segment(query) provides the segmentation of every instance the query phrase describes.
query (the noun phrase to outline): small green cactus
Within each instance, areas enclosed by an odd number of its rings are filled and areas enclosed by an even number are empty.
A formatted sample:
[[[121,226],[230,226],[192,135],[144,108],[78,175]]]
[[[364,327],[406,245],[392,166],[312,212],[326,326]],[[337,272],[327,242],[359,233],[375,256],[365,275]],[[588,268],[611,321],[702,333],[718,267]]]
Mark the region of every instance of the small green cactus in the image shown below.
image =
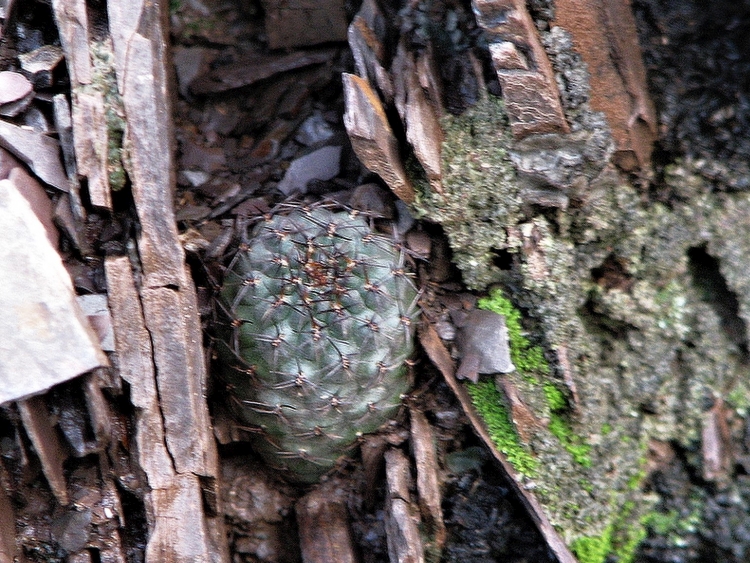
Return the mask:
[[[321,207],[297,209],[286,215],[273,215],[257,226],[249,243],[240,249],[228,267],[220,298],[231,320],[218,343],[219,360],[234,411],[241,421],[261,429],[253,446],[271,466],[287,469],[290,479],[308,483],[316,482],[361,435],[377,429],[395,415],[409,386],[406,361],[412,355],[417,292],[404,263],[404,254],[390,238],[372,233],[365,219],[354,212],[333,212]]]

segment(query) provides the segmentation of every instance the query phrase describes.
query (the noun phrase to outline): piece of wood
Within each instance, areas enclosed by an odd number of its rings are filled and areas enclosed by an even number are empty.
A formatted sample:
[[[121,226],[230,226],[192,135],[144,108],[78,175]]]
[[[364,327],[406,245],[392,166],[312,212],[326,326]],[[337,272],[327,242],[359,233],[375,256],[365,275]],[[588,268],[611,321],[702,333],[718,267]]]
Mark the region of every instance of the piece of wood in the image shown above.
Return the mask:
[[[200,320],[194,286],[184,262],[185,257],[178,235],[173,206],[175,183],[173,168],[173,138],[168,71],[167,7],[165,3],[108,2],[108,15],[115,56],[115,69],[126,121],[127,169],[141,229],[137,242],[142,276],[137,291],[128,261],[107,260],[108,271],[131,296],[129,303],[119,298],[118,309],[122,321],[115,321],[115,310],[111,303],[114,324],[131,325],[140,340],[130,349],[132,368],[142,365],[148,375],[144,378],[132,370],[127,375],[142,384],[137,400],[144,406],[139,421],[139,454],[150,468],[149,483],[153,488],[146,498],[150,532],[146,553],[146,563],[202,561],[225,563],[230,559],[219,506],[204,504],[204,498],[218,499],[218,455],[212,433],[205,393],[206,377]],[[140,304],[136,312],[128,314],[123,308]],[[115,328],[118,355],[122,352]]]
[[[395,77],[395,105],[405,125],[406,136],[426,174],[432,190],[442,194],[442,174],[441,151],[443,132],[438,119],[438,112],[427,97],[420,83],[416,63],[413,56],[407,50],[403,39],[399,44],[392,71]]]
[[[542,45],[536,28],[523,0],[472,0],[472,4],[479,26],[485,31],[489,44],[489,50],[502,91],[513,135],[517,140],[538,133],[569,133],[569,127],[565,118],[551,63]]]
[[[431,533],[431,537],[438,548],[442,548],[446,538],[446,530],[443,518],[439,476],[438,472],[439,468],[434,432],[424,413],[412,407],[410,411],[410,425],[413,455],[416,466],[416,480],[419,504],[424,518],[427,522]]]
[[[296,513],[300,535],[300,546],[304,563],[328,563],[334,561],[338,563],[358,563],[349,527],[349,519],[346,507],[345,492],[335,479],[324,483],[299,500],[296,505]]]
[[[201,481],[190,469],[194,467],[206,469],[205,459],[215,456],[209,444],[206,452],[200,452],[194,464],[184,459],[186,452],[179,436],[173,438],[169,445],[176,444],[179,461],[173,464],[172,454],[168,449],[159,393],[157,392],[154,350],[145,322],[128,257],[109,257],[105,263],[119,368],[122,376],[130,385],[130,398],[136,410],[135,449],[139,464],[145,472],[150,491],[146,496],[150,533],[146,553],[146,561],[155,563],[165,561],[174,562],[207,561],[220,563],[228,560],[222,525],[216,518],[208,518],[204,513]],[[182,435],[189,437],[201,435],[209,432],[210,426],[203,428],[187,426],[182,429]],[[202,353],[199,339],[189,357]],[[178,464],[185,474],[178,474],[175,469]],[[181,320],[185,316],[178,310],[176,314]],[[192,360],[182,359],[183,365]],[[165,342],[159,341],[156,346],[162,346]],[[173,435],[180,429],[172,428]]]
[[[645,170],[649,168],[653,144],[658,134],[656,112],[648,92],[645,70],[638,41],[637,29],[630,0],[559,0],[555,5],[555,23],[571,33],[575,48],[586,63],[590,82],[590,101],[592,109],[604,112],[611,129],[616,148],[612,161],[626,171]]]
[[[43,472],[54,496],[62,506],[67,506],[69,499],[63,465],[67,457],[61,440],[53,425],[52,418],[42,397],[37,396],[17,402],[18,407],[25,430],[41,463]]]
[[[425,562],[424,549],[419,531],[420,520],[417,508],[411,503],[410,487],[411,481],[409,461],[406,455],[400,449],[392,448],[385,453],[387,488],[386,513],[386,529],[389,558],[391,563],[421,563]]]
[[[154,489],[170,488],[174,472],[169,454],[166,448],[156,383],[152,343],[146,327],[128,257],[108,257],[105,262],[105,268],[115,341],[117,364],[120,375],[130,386],[130,400],[136,410],[135,440],[138,462],[145,473],[150,487]]]
[[[77,171],[88,178],[89,197],[92,205],[110,210],[112,206],[109,178],[108,163],[108,136],[103,95],[99,92],[92,91],[88,93],[77,93],[72,115],[73,123],[73,134]]]
[[[377,35],[375,28],[383,29],[382,20],[383,16],[374,0],[365,0],[349,27],[348,32],[348,41],[354,59],[357,75],[376,86],[383,96],[386,103],[392,103],[394,94],[394,85],[390,74],[385,68],[385,47],[382,38]]]
[[[0,516],[0,548],[0,563],[14,563],[22,560],[16,545],[16,516],[14,506],[6,492],[11,490],[9,480],[4,468],[0,462]]]
[[[166,489],[155,489],[149,493],[149,510],[157,516],[151,529],[145,555],[145,562],[162,563],[225,563],[228,559],[226,552],[226,537],[216,535],[216,530],[207,520],[204,514],[200,480],[196,475],[190,474],[175,475],[170,487]]]
[[[342,74],[346,109],[344,116],[344,123],[355,153],[366,167],[380,176],[397,196],[408,204],[415,200],[415,191],[406,174],[399,152],[398,142],[389,124],[381,102],[376,93],[365,80],[357,76],[346,73]]]
[[[187,288],[179,292],[169,288],[141,289],[145,320],[153,345],[157,384],[168,449],[178,473],[190,472],[206,476],[216,476],[218,463],[214,439],[210,431],[211,425],[206,404],[206,375],[203,366],[203,357],[195,358],[195,351],[202,349],[202,339],[190,334],[188,324],[195,319],[196,313],[184,299]]]
[[[60,34],[60,40],[62,45],[71,82],[74,87],[78,85],[90,84],[92,76],[92,67],[89,55],[89,29],[86,0],[53,0],[52,4],[54,12],[56,24]]]

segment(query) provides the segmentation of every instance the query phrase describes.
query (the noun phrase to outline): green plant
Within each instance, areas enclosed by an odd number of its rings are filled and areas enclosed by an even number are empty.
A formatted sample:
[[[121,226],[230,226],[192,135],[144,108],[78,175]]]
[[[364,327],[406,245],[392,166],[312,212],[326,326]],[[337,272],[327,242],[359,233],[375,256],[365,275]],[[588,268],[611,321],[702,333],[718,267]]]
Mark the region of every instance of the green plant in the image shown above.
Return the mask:
[[[239,250],[227,269],[220,299],[229,318],[217,344],[222,374],[227,386],[233,410],[242,421],[259,429],[254,446],[271,466],[287,469],[289,478],[303,482],[315,482],[362,434],[374,431],[393,416],[409,386],[406,361],[412,353],[417,292],[404,265],[404,255],[392,239],[372,233],[365,219],[355,213],[335,212],[319,207],[292,210],[288,215],[274,215],[257,226],[249,243]]]
[[[526,449],[522,444],[508,413],[501,395],[492,380],[484,380],[475,384],[471,383],[466,385],[475,407],[487,425],[491,437],[497,449],[503,453],[511,464],[520,474],[531,477],[536,474],[538,462]]]

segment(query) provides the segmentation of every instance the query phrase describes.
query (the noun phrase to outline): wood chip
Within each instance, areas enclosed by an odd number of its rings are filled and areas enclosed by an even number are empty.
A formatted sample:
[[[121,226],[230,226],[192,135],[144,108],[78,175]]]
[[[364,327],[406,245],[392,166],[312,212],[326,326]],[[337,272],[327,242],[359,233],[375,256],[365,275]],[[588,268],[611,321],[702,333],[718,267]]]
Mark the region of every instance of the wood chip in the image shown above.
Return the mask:
[[[108,257],[104,263],[117,353],[117,364],[121,377],[130,385],[130,400],[137,412],[135,432],[139,464],[146,474],[150,488],[168,488],[171,484],[174,472],[165,441],[155,377],[151,339],[146,327],[128,257]]]
[[[380,176],[397,196],[408,204],[415,200],[414,188],[408,178],[399,154],[398,142],[391,129],[381,102],[377,95],[366,81],[354,75],[343,73],[343,80],[346,108],[344,123],[352,143],[353,148],[358,157],[366,167]]]
[[[15,561],[23,561],[20,555],[17,551],[16,542],[16,522],[14,506],[5,491],[10,489],[4,481],[0,487],[0,512],[3,516],[0,520],[0,563],[12,563]]]
[[[479,25],[484,31],[488,40],[490,53],[503,93],[503,97],[514,137],[520,139],[535,133],[568,133],[569,129],[563,111],[551,64],[542,45],[535,25],[528,11],[524,0],[472,0],[472,5]]]
[[[86,0],[53,0],[52,2],[56,24],[60,34],[60,39],[71,79],[73,85],[91,84],[92,65],[89,55],[89,37],[88,33],[89,27]]]
[[[47,136],[0,120],[0,145],[26,164],[42,181],[62,191],[68,191],[68,181],[60,157],[60,148],[57,141]]]
[[[17,402],[18,408],[26,432],[42,465],[42,470],[55,497],[62,506],[66,506],[69,500],[63,466],[67,456],[61,440],[52,423],[53,419],[47,408],[43,398],[38,396]]]
[[[502,390],[509,408],[511,420],[521,441],[525,444],[529,444],[532,436],[545,426],[545,425],[522,400],[517,388],[510,378],[497,375],[495,378],[495,383],[498,388]]]
[[[389,558],[391,563],[421,563],[425,562],[423,545],[419,529],[420,521],[418,510],[410,501],[410,469],[408,457],[400,449],[392,448],[385,453],[386,466],[386,474],[388,494],[386,504],[386,529]]]
[[[432,190],[442,194],[442,174],[441,149],[443,138],[443,132],[438,119],[438,112],[426,96],[421,84],[414,57],[407,50],[403,39],[399,44],[392,71],[397,78],[395,82],[395,104],[405,125],[407,141],[412,145],[415,154],[426,174]]]
[[[392,102],[394,95],[394,86],[390,75],[383,65],[385,60],[385,46],[374,30],[383,16],[373,0],[366,0],[350,25],[348,32],[348,42],[351,49],[358,75],[369,82],[375,84],[384,97],[386,103]]]
[[[177,474],[166,444],[160,398],[157,392],[153,353],[150,336],[140,307],[134,305],[139,299],[128,257],[109,257],[105,263],[119,367],[122,376],[130,385],[130,398],[137,411],[135,438],[139,464],[145,472],[150,490],[146,498],[149,513],[156,516],[149,521],[150,534],[146,552],[146,560],[183,562],[202,561],[216,563],[228,561],[221,522],[205,516],[201,480],[193,473]],[[181,466],[201,466],[204,456],[211,456],[210,450],[201,454],[196,464],[180,462]],[[210,427],[200,428],[187,426],[184,433],[192,436],[195,430],[208,432]],[[196,344],[194,353],[202,353],[201,346]],[[192,538],[188,543],[183,540],[188,537]]]
[[[703,464],[703,478],[709,481],[725,482],[729,480],[733,460],[731,435],[727,420],[728,409],[721,398],[716,397],[713,406],[704,418],[701,441]]]
[[[135,33],[130,39],[124,66],[117,73],[125,77],[123,101],[128,125],[126,135],[130,158],[128,172],[132,182],[132,190],[141,227],[141,235],[138,242],[138,248],[142,262],[145,287],[182,287],[187,281],[184,277],[184,253],[179,243],[172,198],[174,181],[171,168],[171,152],[164,147],[170,147],[172,140],[171,128],[164,117],[172,114],[165,93],[158,85],[167,85],[166,77],[153,76],[154,68],[159,67],[150,40]],[[115,43],[115,53],[120,48]]]
[[[658,134],[656,112],[648,91],[645,68],[639,46],[637,29],[630,0],[561,0],[555,4],[555,22],[571,34],[576,52],[581,55],[589,71],[591,106],[593,110],[605,112],[616,148],[613,162],[627,171],[649,168],[653,144]]]
[[[97,443],[100,447],[108,445],[111,435],[111,414],[107,401],[101,389],[106,385],[100,376],[101,369],[85,376],[83,387],[89,419]]]
[[[335,480],[323,483],[296,503],[296,513],[300,538],[303,563],[357,563],[358,559],[352,541],[344,491]]]
[[[410,425],[413,454],[416,466],[416,481],[421,511],[430,531],[430,538],[433,539],[438,549],[442,548],[446,538],[446,531],[443,518],[439,476],[438,471],[439,467],[434,433],[425,415],[414,408],[410,408]]]
[[[171,488],[165,489],[157,489],[150,492],[147,510],[158,516],[150,532],[145,554],[145,562],[194,563],[220,563],[228,560],[226,541],[225,537],[217,535],[211,524],[204,515],[203,502],[200,479],[196,476],[191,474],[175,475]]]
[[[167,445],[178,474],[189,472],[205,476],[216,476],[218,463],[215,443],[209,430],[211,425],[206,402],[206,375],[203,366],[202,335],[191,333],[189,325],[192,321],[199,327],[197,309],[185,300],[187,289],[178,292],[170,288],[143,288],[141,293],[146,323],[153,345],[161,412],[163,417]]]
[[[0,230],[6,238],[0,250],[0,266],[4,273],[0,278],[0,307],[4,312],[0,319],[0,403],[41,392],[56,384],[108,363],[99,345],[98,340],[77,303],[70,278],[56,249],[52,247],[44,229],[28,203],[9,180],[1,180],[0,185]]]
[[[87,93],[80,93],[76,95],[72,113],[73,125],[73,134],[77,171],[88,179],[89,195],[92,205],[110,210],[112,206],[109,178],[108,163],[108,151],[102,149],[108,146],[108,129],[105,114],[105,108],[102,94],[97,92]]]

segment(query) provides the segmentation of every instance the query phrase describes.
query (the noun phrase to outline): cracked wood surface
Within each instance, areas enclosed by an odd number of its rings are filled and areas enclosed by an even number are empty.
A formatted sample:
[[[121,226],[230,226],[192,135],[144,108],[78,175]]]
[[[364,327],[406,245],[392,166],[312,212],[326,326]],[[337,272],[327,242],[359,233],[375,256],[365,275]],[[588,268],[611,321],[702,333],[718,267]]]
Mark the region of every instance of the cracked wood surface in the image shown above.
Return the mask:
[[[133,450],[149,484],[144,498],[149,529],[145,560],[155,562],[229,561],[222,519],[204,509],[204,496],[217,497],[218,458],[206,402],[206,371],[202,349],[202,336],[194,286],[187,271],[183,249],[179,243],[173,208],[172,123],[167,81],[166,3],[110,1],[107,5],[118,90],[123,105],[128,149],[125,163],[141,228],[136,242],[139,263],[132,263],[133,257],[108,257],[105,265],[120,376],[130,384],[130,398],[137,411]],[[75,88],[91,81],[91,60],[85,2],[54,2],[54,9]],[[97,120],[94,134],[85,136],[94,154],[101,151],[103,120]],[[99,159],[95,168],[78,167],[92,179],[106,177],[106,163]],[[108,185],[100,181],[94,198],[97,205],[109,207]],[[80,115],[79,96],[73,95],[73,115]],[[73,135],[83,135],[80,119]]]
[[[541,43],[539,35],[523,0],[473,0],[472,4],[479,24],[485,31],[488,37],[490,54],[502,89],[513,136],[518,139],[537,133],[568,133],[569,127],[564,115],[551,63]]]

